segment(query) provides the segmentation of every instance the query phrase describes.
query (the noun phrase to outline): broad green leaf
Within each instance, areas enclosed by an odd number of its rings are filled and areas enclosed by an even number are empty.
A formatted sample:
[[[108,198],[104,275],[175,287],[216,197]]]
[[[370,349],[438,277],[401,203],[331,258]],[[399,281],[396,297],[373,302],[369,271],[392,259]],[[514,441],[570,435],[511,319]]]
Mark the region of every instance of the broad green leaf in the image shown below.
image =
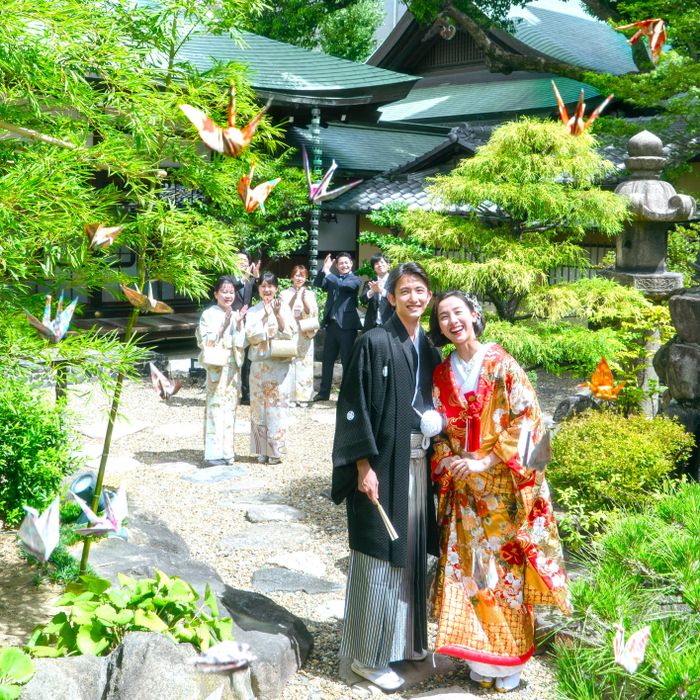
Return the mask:
[[[0,682],[0,700],[16,700],[16,698],[19,698],[22,689],[16,685],[8,685]]]
[[[66,592],[57,599],[55,603],[57,607],[67,606],[73,603],[76,597],[76,593],[70,593]]]
[[[169,576],[163,572],[155,568],[154,567],[155,578],[158,584],[168,586],[171,580]]]
[[[117,610],[110,605],[103,604],[95,609],[94,614],[95,618],[103,624],[107,626],[113,626],[116,624],[115,619],[116,621]]]
[[[120,572],[117,575],[118,581],[120,586],[127,588],[131,590],[136,586],[137,580],[124,574]]]
[[[116,615],[114,620],[114,624],[118,626],[122,626],[127,625],[133,621],[134,617],[134,611],[127,609],[123,609],[118,611]]]
[[[138,627],[143,627],[154,632],[163,632],[169,628],[153,611],[146,611],[139,609],[137,609],[134,614],[134,625]]]
[[[99,655],[110,646],[110,640],[105,634],[105,629],[103,625],[97,624],[80,626],[76,638],[76,644],[80,652],[85,655]]]
[[[168,598],[173,601],[180,602],[193,602],[197,600],[198,596],[195,590],[190,584],[179,578],[173,578],[168,593]]]
[[[78,625],[89,624],[94,618],[95,610],[101,605],[96,601],[83,601],[72,606],[69,613],[71,621]]]
[[[216,630],[221,641],[226,641],[233,640],[233,627],[232,629],[233,622],[231,618],[223,618],[216,620],[212,623],[212,627]]]
[[[94,576],[86,575],[80,577],[85,586],[86,590],[99,595],[112,587],[112,583],[106,579]]]
[[[12,647],[8,647],[0,649],[0,678],[11,681],[15,683],[24,683],[29,680],[36,670],[30,657],[18,648]]]
[[[113,605],[117,608],[125,608],[129,604],[130,598],[129,594],[125,591],[121,589],[115,588],[111,588],[107,593],[107,597]]]
[[[38,645],[29,647],[31,652],[32,656],[39,658],[54,658],[63,656],[62,650],[56,647],[50,646]]]
[[[40,628],[42,633],[45,635],[59,634],[64,624],[68,621],[68,616],[64,611],[56,615],[42,628]],[[35,637],[33,633],[32,638]]]

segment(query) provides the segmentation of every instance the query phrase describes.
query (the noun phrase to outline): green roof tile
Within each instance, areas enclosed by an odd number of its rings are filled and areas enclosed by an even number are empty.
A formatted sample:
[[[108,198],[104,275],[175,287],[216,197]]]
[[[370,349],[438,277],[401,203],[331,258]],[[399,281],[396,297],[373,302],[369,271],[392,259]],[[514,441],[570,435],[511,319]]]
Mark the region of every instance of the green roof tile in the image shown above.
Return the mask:
[[[537,0],[522,8],[514,7],[509,15],[515,22],[514,36],[532,48],[551,57],[593,70],[615,74],[621,74],[638,70],[633,60],[631,48],[624,34],[615,31],[610,25],[586,15],[577,1],[562,2],[558,0]]]
[[[355,173],[383,172],[399,166],[420,156],[446,141],[447,133],[437,134],[423,133],[406,129],[381,128],[353,125],[333,124],[320,130],[323,168],[327,168],[334,158],[338,164],[339,170]],[[293,128],[290,139],[297,145],[305,144],[309,151],[312,137],[308,129]]]
[[[416,77],[338,58],[269,39],[252,33],[242,32],[241,37],[245,43],[242,47],[229,35],[194,34],[178,52],[178,59],[188,61],[201,71],[209,70],[216,61],[224,62],[233,61],[250,66],[250,83],[255,89],[304,94],[357,91],[368,88],[416,81]]]
[[[444,123],[474,119],[500,119],[518,114],[524,114],[556,108],[556,99],[552,89],[550,76],[530,79],[510,80],[459,85],[443,85],[425,88],[414,88],[406,98],[380,108],[382,122],[406,121]],[[565,103],[569,104],[576,101],[583,87],[586,100],[600,95],[595,88],[567,78],[554,78]]]

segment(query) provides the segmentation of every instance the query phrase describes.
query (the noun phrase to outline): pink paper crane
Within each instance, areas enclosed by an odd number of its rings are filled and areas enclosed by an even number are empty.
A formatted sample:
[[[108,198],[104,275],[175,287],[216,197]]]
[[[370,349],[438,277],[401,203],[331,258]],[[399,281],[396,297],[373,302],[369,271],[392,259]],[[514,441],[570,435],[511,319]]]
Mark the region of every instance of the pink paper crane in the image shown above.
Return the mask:
[[[648,19],[630,24],[615,27],[615,30],[620,31],[636,28],[639,30],[627,41],[631,45],[635,44],[642,36],[647,36],[650,54],[653,62],[658,63],[666,37],[665,23],[660,17],[653,19]]]
[[[253,188],[251,186],[255,165],[253,161],[248,175],[240,178],[238,185],[238,193],[243,203],[246,212],[251,213],[260,208],[263,214],[265,213],[264,203],[274,187],[281,181],[280,177],[262,183]]]
[[[311,178],[311,173],[306,149],[302,145],[302,154],[303,162],[309,193],[309,199],[312,203],[317,204],[334,199],[362,182],[362,180],[358,180],[354,181],[330,191],[327,190],[334,173],[337,168],[337,164],[334,159],[330,167],[323,176],[319,183],[313,184]]]
[[[123,486],[120,487],[112,500],[106,492],[104,495],[105,503],[104,516],[98,516],[87,504],[82,498],[71,492],[75,500],[80,506],[90,523],[89,527],[76,528],[76,533],[86,536],[101,536],[113,534],[124,539],[126,538],[122,526],[122,522],[128,515],[128,509],[126,493]]]
[[[161,399],[167,401],[179,391],[182,387],[182,383],[179,379],[173,382],[164,375],[156,366],[152,361],[149,364],[151,375],[152,384],[155,392],[158,394]]]
[[[47,562],[59,541],[59,500],[57,496],[44,512],[39,514],[37,510],[29,506],[23,505],[26,515],[19,528],[19,537],[28,551],[40,561]]]
[[[235,128],[235,87],[232,82],[229,93],[228,124],[225,128],[220,127],[208,116],[203,112],[187,104],[182,104],[178,106],[197,129],[202,140],[211,150],[230,156],[238,156],[251,142],[255,132],[262,117],[269,107],[270,102],[242,129]]]
[[[613,94],[610,95],[595,109],[584,123],[583,118],[585,112],[584,89],[581,90],[575,114],[570,119],[564,103],[554,81],[551,81],[557,102],[560,118],[571,135],[577,135],[583,133],[597,118],[607,106],[613,98]]]
[[[644,659],[646,649],[650,636],[650,626],[646,626],[631,635],[625,644],[624,638],[624,627],[620,624],[616,624],[616,633],[613,640],[614,657],[616,662],[624,668],[629,674],[634,674]]]

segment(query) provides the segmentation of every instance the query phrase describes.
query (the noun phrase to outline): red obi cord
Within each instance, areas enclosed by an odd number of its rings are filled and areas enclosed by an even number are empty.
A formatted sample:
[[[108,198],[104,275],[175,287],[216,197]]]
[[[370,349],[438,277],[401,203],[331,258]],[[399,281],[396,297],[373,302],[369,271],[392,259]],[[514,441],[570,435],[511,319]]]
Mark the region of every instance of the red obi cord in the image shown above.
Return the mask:
[[[480,444],[481,422],[480,418],[483,407],[483,400],[473,391],[465,393],[465,399],[467,403],[466,416],[467,427],[466,448],[466,452],[477,452],[480,448]]]

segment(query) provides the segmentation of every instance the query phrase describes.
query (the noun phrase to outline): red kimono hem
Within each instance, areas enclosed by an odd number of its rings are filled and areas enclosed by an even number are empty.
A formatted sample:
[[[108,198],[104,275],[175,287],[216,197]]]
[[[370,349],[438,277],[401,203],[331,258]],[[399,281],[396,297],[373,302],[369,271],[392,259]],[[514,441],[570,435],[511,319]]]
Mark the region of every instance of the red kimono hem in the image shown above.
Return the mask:
[[[434,651],[440,654],[444,654],[467,660],[488,664],[504,666],[517,666],[525,663],[531,658],[534,652],[534,645],[524,654],[518,657],[506,656],[498,656],[482,652],[473,651],[458,645],[446,645]]]

